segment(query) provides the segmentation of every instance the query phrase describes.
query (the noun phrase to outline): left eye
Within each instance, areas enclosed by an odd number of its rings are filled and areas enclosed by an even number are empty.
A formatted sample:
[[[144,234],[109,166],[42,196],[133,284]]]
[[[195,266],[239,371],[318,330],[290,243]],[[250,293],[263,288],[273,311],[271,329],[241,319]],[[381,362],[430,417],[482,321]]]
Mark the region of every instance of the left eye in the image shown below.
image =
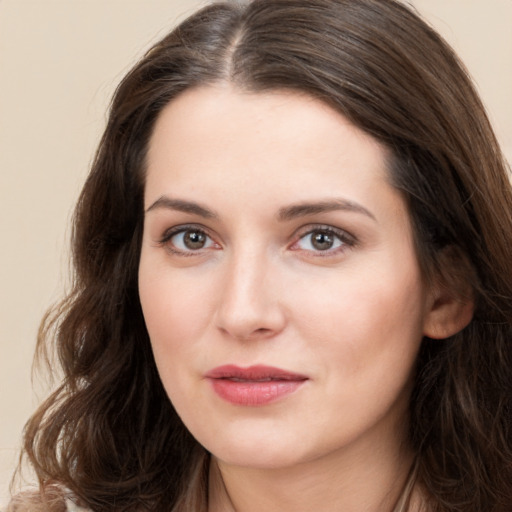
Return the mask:
[[[203,231],[196,229],[186,229],[173,234],[169,239],[170,244],[178,251],[187,252],[210,248],[210,247],[215,246],[213,240]]]
[[[347,244],[347,243],[343,236],[338,234],[331,230],[323,229],[317,229],[312,231],[311,231],[301,237],[295,245],[296,249],[311,251],[325,251],[334,250],[342,246]]]

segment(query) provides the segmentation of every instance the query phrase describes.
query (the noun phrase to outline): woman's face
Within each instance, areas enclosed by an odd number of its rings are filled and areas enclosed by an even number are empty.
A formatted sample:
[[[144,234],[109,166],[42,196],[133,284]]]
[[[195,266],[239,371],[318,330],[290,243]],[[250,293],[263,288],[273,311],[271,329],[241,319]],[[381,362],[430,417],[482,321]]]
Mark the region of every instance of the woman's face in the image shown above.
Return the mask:
[[[228,87],[213,86],[188,91],[164,108],[150,142],[145,200],[145,225],[139,273],[140,298],[160,377],[174,407],[195,438],[225,464],[258,467],[283,467],[340,454],[359,456],[395,441],[404,428],[413,367],[431,307],[415,254],[408,211],[400,194],[387,182],[386,150],[332,109],[317,100],[291,92],[256,94],[242,93]]]

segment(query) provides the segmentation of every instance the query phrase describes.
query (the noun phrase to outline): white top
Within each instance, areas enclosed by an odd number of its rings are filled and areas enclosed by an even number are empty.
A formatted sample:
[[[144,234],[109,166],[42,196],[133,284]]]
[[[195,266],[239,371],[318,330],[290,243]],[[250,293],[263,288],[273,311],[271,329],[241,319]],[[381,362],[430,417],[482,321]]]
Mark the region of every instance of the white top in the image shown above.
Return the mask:
[[[69,512],[93,512],[89,509],[85,509],[87,508],[80,507],[73,503],[70,499],[66,499],[66,511]]]

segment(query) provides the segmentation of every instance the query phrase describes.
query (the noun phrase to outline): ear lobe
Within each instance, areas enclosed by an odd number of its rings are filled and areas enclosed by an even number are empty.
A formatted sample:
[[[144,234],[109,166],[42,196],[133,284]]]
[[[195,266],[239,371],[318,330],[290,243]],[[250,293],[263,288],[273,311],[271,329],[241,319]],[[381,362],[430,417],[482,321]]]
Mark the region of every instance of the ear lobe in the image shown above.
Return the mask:
[[[439,258],[440,270],[433,285],[427,304],[428,309],[425,317],[423,335],[433,339],[442,339],[450,337],[464,329],[472,321],[475,305],[474,295],[471,283],[475,280],[474,272],[467,258],[453,245],[443,250]]]

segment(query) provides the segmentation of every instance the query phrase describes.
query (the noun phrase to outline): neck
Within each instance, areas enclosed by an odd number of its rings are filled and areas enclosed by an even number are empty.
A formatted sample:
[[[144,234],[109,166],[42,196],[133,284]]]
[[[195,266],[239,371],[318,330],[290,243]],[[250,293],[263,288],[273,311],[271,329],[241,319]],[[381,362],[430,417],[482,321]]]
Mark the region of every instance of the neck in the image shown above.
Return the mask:
[[[394,512],[405,485],[413,463],[413,454],[404,449],[392,450],[383,448],[375,451],[370,458],[367,453],[330,453],[327,457],[284,468],[256,468],[233,466],[212,457],[209,481],[209,512],[259,512],[263,509],[267,512],[304,512],[314,510],[320,512],[330,512],[337,509],[346,512]]]

